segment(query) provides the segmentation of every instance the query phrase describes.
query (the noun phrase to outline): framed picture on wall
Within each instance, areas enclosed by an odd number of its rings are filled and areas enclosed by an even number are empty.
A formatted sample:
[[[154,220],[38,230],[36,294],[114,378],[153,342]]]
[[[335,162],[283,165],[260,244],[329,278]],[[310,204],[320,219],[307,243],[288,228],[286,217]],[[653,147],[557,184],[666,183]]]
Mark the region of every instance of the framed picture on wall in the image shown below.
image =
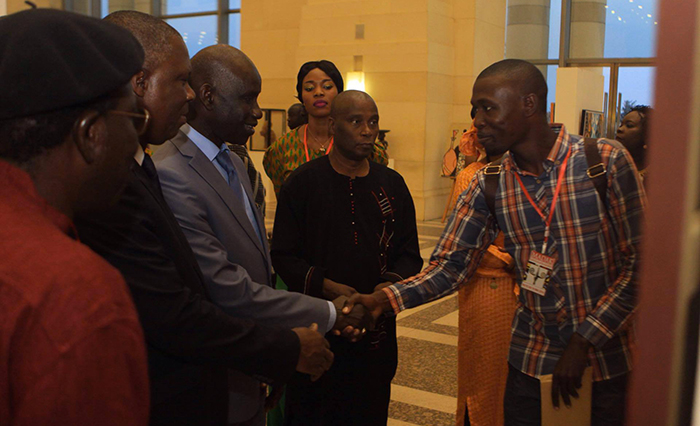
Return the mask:
[[[582,114],[580,133],[583,137],[590,138],[600,138],[605,136],[605,121],[603,112],[583,109]]]
[[[264,151],[279,137],[283,135],[287,132],[286,111],[282,109],[262,109],[263,114],[263,118],[259,121],[254,134],[250,137],[248,145],[249,150],[254,151]]]

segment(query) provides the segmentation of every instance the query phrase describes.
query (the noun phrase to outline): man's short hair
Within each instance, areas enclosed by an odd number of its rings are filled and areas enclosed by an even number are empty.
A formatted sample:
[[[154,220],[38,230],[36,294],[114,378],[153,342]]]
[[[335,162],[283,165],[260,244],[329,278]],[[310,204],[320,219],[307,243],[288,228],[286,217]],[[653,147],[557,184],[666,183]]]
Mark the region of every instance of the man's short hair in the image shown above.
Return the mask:
[[[540,70],[534,65],[526,61],[517,59],[505,59],[491,65],[482,71],[476,79],[491,77],[500,77],[508,80],[522,96],[532,93],[537,95],[539,111],[546,114],[548,89],[546,80]]]
[[[151,71],[158,67],[172,51],[171,37],[182,37],[175,29],[164,21],[151,15],[136,11],[114,11],[103,19],[125,28],[130,31],[141,44],[145,52],[144,68]]]

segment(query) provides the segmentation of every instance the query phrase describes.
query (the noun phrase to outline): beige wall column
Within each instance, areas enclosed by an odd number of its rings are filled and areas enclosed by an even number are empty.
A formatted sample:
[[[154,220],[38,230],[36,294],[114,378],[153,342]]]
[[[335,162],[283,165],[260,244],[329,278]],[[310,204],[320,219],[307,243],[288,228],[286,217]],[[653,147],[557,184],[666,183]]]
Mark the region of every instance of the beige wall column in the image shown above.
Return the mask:
[[[0,16],[3,16],[7,14],[7,1],[5,0],[0,0]]]
[[[296,74],[300,65],[309,60],[328,59],[336,64],[345,78],[350,71],[364,71],[366,91],[374,97],[379,106],[381,128],[391,130],[388,136],[390,157],[394,159],[394,168],[403,175],[412,193],[416,205],[417,217],[421,220],[440,217],[451,188],[451,181],[440,177],[442,155],[448,147],[451,129],[462,129],[470,126],[469,103],[475,75],[491,63],[504,57],[505,0],[242,0],[242,49],[256,64],[263,78],[262,107],[287,109],[294,102]]]
[[[510,58],[529,59],[546,59],[548,55],[549,40],[550,0],[508,0],[508,18],[506,34],[506,56]]]
[[[29,6],[24,3],[24,0],[4,0],[6,7],[6,13],[9,14],[17,12],[24,10],[29,9]],[[63,0],[31,0],[36,4],[38,8],[46,8],[63,9]]]
[[[583,109],[602,111],[604,100],[604,77],[598,68],[567,67],[558,69],[557,73],[555,101],[556,105],[556,121],[565,125],[569,134],[579,134],[582,113]]]
[[[607,0],[572,0],[570,47],[570,58],[580,58],[603,57],[604,53],[606,9]]]

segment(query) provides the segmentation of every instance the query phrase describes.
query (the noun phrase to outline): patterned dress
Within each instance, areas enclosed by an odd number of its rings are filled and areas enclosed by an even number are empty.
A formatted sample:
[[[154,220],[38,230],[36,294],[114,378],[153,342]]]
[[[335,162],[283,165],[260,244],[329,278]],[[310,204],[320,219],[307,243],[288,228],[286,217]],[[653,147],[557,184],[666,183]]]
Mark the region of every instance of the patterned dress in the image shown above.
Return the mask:
[[[318,158],[326,154],[328,152],[317,152],[312,149],[308,149],[308,160],[303,140],[303,134],[304,126],[300,126],[284,135],[271,144],[264,156],[263,161],[263,165],[266,173],[272,181],[274,185],[275,194],[278,195],[282,184],[290,174],[300,166],[308,161]],[[383,165],[388,165],[387,142],[375,142],[373,151],[369,158],[370,160]]]

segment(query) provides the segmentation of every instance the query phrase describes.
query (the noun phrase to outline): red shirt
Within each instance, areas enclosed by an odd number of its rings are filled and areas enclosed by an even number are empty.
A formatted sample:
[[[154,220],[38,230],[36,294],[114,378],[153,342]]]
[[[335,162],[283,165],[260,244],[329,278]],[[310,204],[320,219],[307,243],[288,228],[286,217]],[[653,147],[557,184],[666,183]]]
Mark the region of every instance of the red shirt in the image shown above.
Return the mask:
[[[144,425],[148,424],[149,388],[144,338],[134,306],[124,281],[118,271],[88,248],[67,235],[73,227],[71,221],[39,196],[28,174],[0,159],[0,286],[0,425]]]

